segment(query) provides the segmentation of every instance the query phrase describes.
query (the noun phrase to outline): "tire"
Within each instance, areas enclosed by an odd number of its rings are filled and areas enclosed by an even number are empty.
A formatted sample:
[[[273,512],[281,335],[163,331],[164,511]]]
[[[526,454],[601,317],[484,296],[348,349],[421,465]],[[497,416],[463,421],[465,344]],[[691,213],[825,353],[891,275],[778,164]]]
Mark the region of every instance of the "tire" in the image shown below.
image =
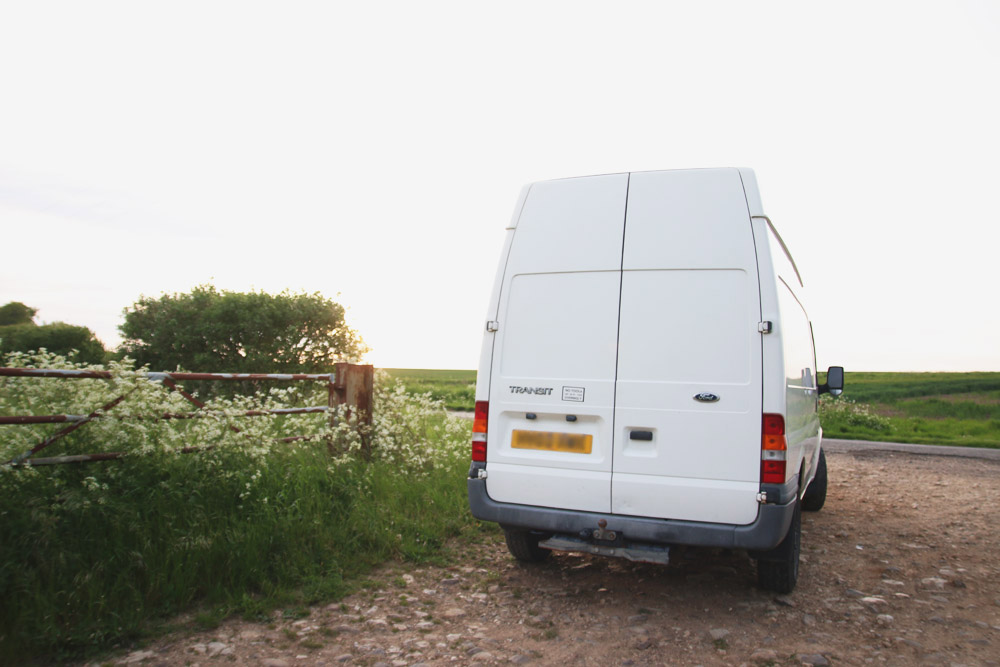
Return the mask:
[[[519,561],[532,563],[545,561],[550,555],[552,551],[537,546],[542,537],[523,530],[504,529],[505,539],[509,552]]]
[[[828,479],[825,454],[821,448],[820,451],[816,473],[813,480],[809,485],[802,499],[802,509],[811,512],[819,511],[824,505],[826,500]]]
[[[757,562],[758,584],[761,589],[772,591],[783,594],[791,593],[794,589],[797,582],[799,567],[799,558],[801,547],[801,503],[797,502],[795,508],[791,525],[783,541],[771,551],[761,554]]]

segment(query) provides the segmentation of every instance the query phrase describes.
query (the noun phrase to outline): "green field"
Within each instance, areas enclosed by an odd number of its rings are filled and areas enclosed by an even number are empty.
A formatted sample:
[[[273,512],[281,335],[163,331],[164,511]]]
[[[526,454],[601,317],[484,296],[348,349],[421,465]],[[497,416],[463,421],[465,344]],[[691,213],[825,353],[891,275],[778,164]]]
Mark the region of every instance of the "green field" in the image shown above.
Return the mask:
[[[900,442],[1000,448],[1000,373],[992,372],[957,373],[901,373],[847,372],[844,395],[837,399],[824,398],[820,407],[826,437],[881,440]]]
[[[994,447],[1000,447],[1000,372],[958,373],[901,373],[847,372],[845,394],[839,398],[823,397],[821,412],[825,434],[834,438],[882,440],[913,443]],[[391,377],[403,383],[411,394],[429,393],[435,399],[443,400],[449,409],[472,411],[474,402],[475,370],[385,369]]]
[[[432,398],[443,401],[447,409],[452,410],[473,411],[475,395],[476,370],[401,369],[381,369],[388,373],[390,377],[403,383],[406,387],[408,393],[415,394],[430,393]]]

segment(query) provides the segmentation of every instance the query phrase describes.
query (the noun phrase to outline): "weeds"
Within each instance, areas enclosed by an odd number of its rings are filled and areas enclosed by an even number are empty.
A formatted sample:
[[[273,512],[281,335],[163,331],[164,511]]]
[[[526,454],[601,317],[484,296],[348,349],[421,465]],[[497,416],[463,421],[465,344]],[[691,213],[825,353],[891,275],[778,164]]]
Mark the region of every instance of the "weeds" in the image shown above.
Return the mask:
[[[278,607],[294,611],[345,594],[370,567],[388,559],[433,560],[446,539],[473,525],[466,508],[464,478],[469,425],[446,416],[439,402],[410,395],[381,376],[376,388],[371,461],[361,458],[361,437],[347,419],[331,430],[325,417],[235,419],[229,414],[260,406],[321,405],[304,391],[277,390],[247,398],[212,400],[217,417],[168,422],[139,419],[139,415],[190,411],[189,406],[124,363],[111,366],[113,380],[0,379],[0,414],[84,414],[124,391],[132,395],[113,412],[136,417],[125,421],[108,419],[87,424],[45,451],[49,455],[125,450],[128,456],[117,461],[36,468],[0,465],[0,655],[11,661],[74,659],[150,633],[158,620],[194,606],[209,610],[197,615],[197,624],[211,628],[232,612],[259,619]],[[44,426],[4,427],[0,461],[21,453],[54,430]],[[7,365],[78,368],[63,358],[43,354],[6,359]],[[315,442],[279,443],[275,438],[305,433],[316,437]],[[196,454],[179,454],[184,446],[207,447]]]

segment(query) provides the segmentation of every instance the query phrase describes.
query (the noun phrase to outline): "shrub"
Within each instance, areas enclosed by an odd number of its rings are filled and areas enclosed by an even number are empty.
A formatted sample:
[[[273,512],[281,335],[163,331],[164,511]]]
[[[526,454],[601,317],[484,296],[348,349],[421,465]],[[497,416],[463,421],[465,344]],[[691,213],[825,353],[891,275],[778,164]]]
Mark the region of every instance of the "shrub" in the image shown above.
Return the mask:
[[[824,428],[832,431],[852,427],[887,433],[892,431],[892,426],[890,420],[873,412],[870,405],[863,403],[858,403],[849,398],[824,395],[820,397],[819,410],[820,421]]]
[[[124,451],[128,456],[113,462],[39,467],[0,466],[0,654],[11,660],[75,658],[149,632],[152,622],[197,604],[215,619],[236,611],[256,618],[279,605],[298,605],[334,598],[348,590],[350,580],[386,558],[435,559],[446,539],[472,523],[466,508],[464,480],[469,424],[447,416],[440,404],[425,397],[411,397],[380,374],[376,383],[373,426],[362,433],[342,415],[337,428],[330,427],[326,416],[235,418],[243,409],[326,403],[325,387],[277,388],[256,396],[210,400],[213,417],[172,421],[140,419],[140,415],[191,411],[180,396],[150,382],[127,360],[110,364],[112,380],[0,378],[0,414],[86,413],[125,391],[130,397],[109,413],[130,417],[90,422],[39,455]],[[4,460],[23,452],[55,429],[43,426],[4,426],[0,457]],[[86,366],[49,353],[11,355],[6,362],[19,366],[82,368]],[[277,438],[301,433],[312,440],[281,444]],[[372,447],[369,461],[357,456],[365,441]],[[184,446],[202,447],[196,454],[180,454]]]

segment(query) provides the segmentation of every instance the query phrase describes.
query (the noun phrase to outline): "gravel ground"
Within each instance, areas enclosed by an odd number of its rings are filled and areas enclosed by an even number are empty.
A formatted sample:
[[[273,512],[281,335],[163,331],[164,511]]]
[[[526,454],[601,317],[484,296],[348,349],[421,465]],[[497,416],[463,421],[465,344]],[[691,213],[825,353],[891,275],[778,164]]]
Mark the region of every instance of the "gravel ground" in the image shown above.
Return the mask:
[[[675,548],[667,567],[575,554],[558,554],[542,565],[520,565],[509,556],[498,533],[485,535],[475,543],[455,543],[459,566],[413,568],[393,563],[372,575],[381,587],[362,590],[338,603],[313,608],[308,617],[256,624],[234,619],[209,632],[175,633],[116,659],[118,663],[170,664],[331,665],[557,664],[574,665],[846,665],[889,664],[1000,665],[1000,531],[993,513],[1000,504],[1000,461],[876,451],[829,452],[830,485],[827,506],[817,514],[804,513],[802,566],[798,588],[789,596],[776,596],[755,589],[753,564],[743,552]]]

